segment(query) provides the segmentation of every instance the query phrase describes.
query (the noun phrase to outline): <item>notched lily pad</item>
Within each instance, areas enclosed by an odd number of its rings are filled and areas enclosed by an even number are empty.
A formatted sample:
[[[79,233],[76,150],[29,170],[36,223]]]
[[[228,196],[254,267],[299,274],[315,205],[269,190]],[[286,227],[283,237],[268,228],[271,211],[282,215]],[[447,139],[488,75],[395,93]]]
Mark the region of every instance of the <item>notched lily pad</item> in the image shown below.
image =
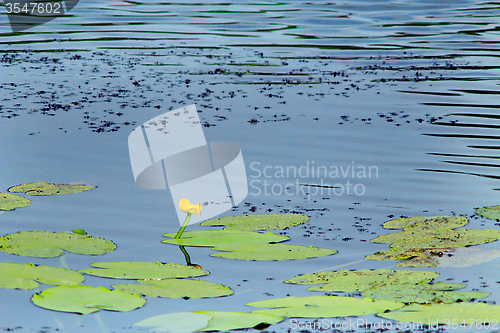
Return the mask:
[[[9,188],[7,192],[16,193],[25,193],[29,195],[39,196],[52,195],[59,195],[77,193],[94,189],[98,186],[79,185],[57,184],[49,183],[45,181],[41,182],[36,182],[18,185]]]
[[[204,276],[209,274],[209,272],[200,268],[172,263],[148,262],[104,262],[100,263],[92,263],[91,265],[94,269],[87,269],[79,270],[79,272],[91,275],[109,278],[122,279],[133,279],[137,280],[142,279],[154,279],[177,278],[184,278]]]
[[[413,217],[396,219],[388,221],[384,223],[383,227],[387,229],[421,230],[446,229],[451,229],[460,227],[466,225],[468,222],[467,218],[463,217],[455,216],[442,216],[428,217],[421,216],[417,217]]]
[[[263,324],[267,324],[269,325],[277,323],[283,320],[283,317],[274,315],[250,313],[227,311],[194,311],[194,313],[208,315],[212,317],[208,324],[208,326],[200,331],[228,331],[238,329],[252,328]]]
[[[494,323],[500,321],[500,305],[492,305],[481,303],[455,303],[453,304],[412,304],[403,308],[396,312],[378,313],[377,316],[384,318],[405,322],[415,322],[424,324],[437,323],[447,325],[451,325],[455,322],[458,326],[463,322],[467,325],[467,329],[471,325],[481,324],[483,328],[493,328]],[[488,327],[484,325],[488,322]]]
[[[265,233],[242,231],[210,230],[208,231],[192,231],[184,232],[181,238],[178,239],[174,239],[176,233],[165,234],[164,236],[173,238],[171,239],[163,240],[162,242],[176,245],[209,247],[218,246],[222,246],[242,244],[259,244],[276,243],[288,240],[289,237],[277,235],[271,232]]]
[[[479,299],[489,296],[489,293],[482,292],[466,291],[458,292],[453,290],[464,288],[466,285],[462,284],[439,282],[431,284],[425,282],[416,284],[406,283],[395,284],[376,286],[362,292],[362,296],[377,299],[381,299],[407,303],[445,303],[468,302],[472,300]]]
[[[105,240],[101,238],[93,237],[86,235],[79,235],[71,233],[59,232],[37,231],[23,231],[16,233],[0,237],[0,250],[4,252],[24,256],[44,258],[51,258],[63,255],[65,251],[77,254],[90,255],[101,255],[114,250],[117,246],[111,241]]]
[[[488,206],[482,208],[478,208],[476,211],[477,214],[485,218],[491,219],[499,221],[500,219],[500,205],[496,205],[498,206],[492,206],[488,207]]]
[[[271,299],[249,303],[246,305],[257,307],[271,307],[276,309],[266,309],[253,311],[252,313],[268,314],[286,317],[316,318],[335,317],[357,316],[378,313],[402,308],[404,304],[399,302],[380,300],[374,300],[367,298],[362,299],[353,297],[323,296],[311,296],[309,297],[290,297],[275,299]]]
[[[6,193],[0,192],[0,211],[11,211],[17,208],[27,207],[31,204],[30,200],[21,196],[9,193]]]
[[[424,281],[429,282],[440,275],[434,272],[405,270],[398,270],[376,269],[375,270],[363,269],[359,270],[345,270],[322,272],[300,275],[285,281],[285,283],[296,284],[323,284],[321,285],[308,288],[309,291],[352,292],[359,292],[376,286],[398,284],[406,282],[415,284]]]
[[[79,273],[69,269],[58,267],[33,265],[32,263],[25,264],[9,263],[0,263],[0,288],[17,289],[29,290],[39,287],[39,283],[42,283],[52,285],[76,285],[84,281],[83,275]]]
[[[124,312],[130,311],[138,308],[142,306],[146,303],[145,299],[137,295],[133,295],[119,290],[112,290],[102,287],[96,287],[78,285],[74,286],[61,286],[47,289],[37,294],[33,295],[31,299],[34,304],[43,308],[57,311],[86,314],[98,311],[100,309]]]
[[[239,244],[237,245],[231,245],[214,247],[213,250],[227,251],[220,253],[216,253],[209,255],[211,256],[230,259],[249,260],[258,261],[277,261],[323,257],[337,253],[337,251],[328,249],[317,248],[313,246],[287,245],[285,244]]]
[[[208,220],[200,224],[203,226],[226,226],[225,230],[251,231],[283,229],[289,227],[300,225],[308,221],[309,217],[299,214],[256,214],[252,215],[248,215],[224,217]]]
[[[113,285],[113,289],[121,290],[133,294],[154,297],[181,298],[188,299],[209,298],[227,296],[233,294],[233,291],[228,287],[223,285],[200,280],[184,279],[161,279],[159,280],[138,280],[139,284],[123,284]]]

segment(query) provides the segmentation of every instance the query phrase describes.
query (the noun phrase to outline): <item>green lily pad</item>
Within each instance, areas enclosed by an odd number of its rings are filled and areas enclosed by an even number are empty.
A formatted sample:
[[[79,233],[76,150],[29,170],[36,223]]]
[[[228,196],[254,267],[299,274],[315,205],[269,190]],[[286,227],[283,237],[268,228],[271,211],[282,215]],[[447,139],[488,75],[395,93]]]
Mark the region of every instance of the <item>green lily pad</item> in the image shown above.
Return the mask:
[[[332,292],[336,291],[341,292],[357,292],[366,290],[375,286],[379,286],[406,283],[404,282],[416,284],[423,281],[429,282],[440,275],[434,272],[406,270],[396,270],[378,269],[374,270],[364,269],[359,270],[345,270],[322,272],[311,274],[304,274],[285,281],[285,283],[296,284],[323,284],[321,285],[308,288],[309,291],[313,291]]]
[[[142,306],[146,303],[145,299],[137,295],[133,295],[119,290],[112,290],[102,287],[94,287],[88,286],[76,285],[74,286],[61,286],[47,289],[39,293],[32,296],[31,300],[35,305],[52,310],[66,312],[86,314],[98,311],[100,309],[124,312],[130,311],[138,308]]]
[[[84,281],[83,275],[74,271],[65,268],[48,266],[41,266],[30,263],[26,264],[8,263],[0,263],[0,288],[17,289],[29,290],[37,288],[40,284],[38,282],[51,285],[76,285]]]
[[[256,214],[250,215],[224,217],[208,220],[200,224],[203,226],[228,226],[223,230],[253,231],[282,229],[302,224],[308,221],[309,217],[299,214]]]
[[[94,189],[98,186],[77,185],[61,184],[55,184],[44,181],[42,182],[36,182],[18,185],[9,188],[7,192],[16,193],[25,193],[29,195],[39,196],[50,195],[59,195],[77,193]]]
[[[496,220],[500,220],[500,205],[496,205],[498,206],[491,206],[489,207],[487,206],[476,210],[476,213],[481,216],[485,218]]]
[[[276,324],[284,319],[279,316],[239,312],[225,311],[195,311],[193,312],[183,312],[167,314],[151,317],[134,324],[136,326],[155,326],[151,331],[158,332],[181,333],[189,333],[203,331],[227,331],[239,329],[252,328],[262,324]]]
[[[336,317],[357,316],[378,313],[402,308],[404,304],[399,302],[380,300],[374,300],[367,298],[342,297],[334,296],[312,296],[308,297],[290,297],[275,299],[271,299],[249,303],[246,305],[257,307],[272,307],[276,309],[255,310],[251,313],[269,314],[287,317],[314,318]]]
[[[11,211],[17,208],[27,207],[31,204],[30,200],[21,196],[9,193],[6,193],[0,192],[0,211]]]
[[[374,254],[368,255],[364,259],[381,260],[404,260],[396,264],[397,267],[437,267],[439,264],[439,258],[447,255],[445,254],[453,249],[411,249],[407,250],[403,249],[390,249],[385,251],[380,251]]]
[[[437,259],[439,267],[461,267],[459,268],[469,267],[493,260],[500,257],[500,250],[496,249],[488,249],[472,248],[459,248],[454,250],[451,256],[446,255],[442,257]]]
[[[79,270],[79,272],[91,275],[109,278],[122,279],[135,279],[133,280],[145,279],[185,278],[203,276],[209,274],[209,272],[200,268],[172,263],[148,262],[103,262],[99,263],[92,263],[91,265],[95,269],[85,269]]]
[[[462,284],[439,282],[431,284],[425,282],[416,284],[408,283],[404,283],[376,286],[362,292],[362,296],[377,299],[381,299],[407,303],[445,303],[468,302],[475,299],[480,299],[489,296],[490,293],[469,291],[458,292],[449,290],[454,290],[463,288],[467,285]]]
[[[233,291],[228,287],[223,285],[200,280],[184,279],[163,279],[159,280],[138,280],[139,284],[123,284],[113,285],[113,288],[133,294],[154,297],[183,298],[188,299],[208,298],[227,296],[233,294]]]
[[[226,331],[238,329],[252,328],[262,324],[274,324],[283,320],[283,317],[274,315],[264,314],[250,313],[227,311],[194,311],[194,313],[208,315],[212,317],[208,324],[208,326],[200,331]]]
[[[375,243],[392,243],[391,247],[401,249],[420,249],[443,248],[451,248],[482,244],[497,241],[500,237],[500,230],[484,229],[461,229],[457,230],[445,229],[434,229],[430,230],[406,231],[379,236],[371,241]]]
[[[450,229],[457,228],[466,225],[468,222],[467,218],[463,217],[453,216],[444,216],[426,217],[421,216],[417,217],[403,218],[391,220],[384,223],[383,227],[389,229],[418,230]]]
[[[117,246],[111,241],[105,240],[101,238],[92,237],[87,235],[77,235],[72,233],[40,231],[22,231],[13,234],[9,234],[0,238],[0,250],[4,252],[24,256],[44,258],[51,258],[63,255],[65,251],[77,254],[92,255],[101,255],[114,250]]]
[[[231,259],[262,261],[277,261],[312,258],[327,256],[337,253],[337,251],[328,249],[317,248],[313,246],[287,245],[282,244],[239,244],[235,245],[231,245],[214,247],[213,250],[228,251],[226,252],[212,254],[209,256]]]
[[[289,239],[289,237],[277,235],[270,232],[266,233],[262,233],[242,231],[210,230],[208,231],[194,231],[184,232],[181,238],[177,239],[172,239],[175,237],[176,233],[165,234],[164,236],[173,238],[171,239],[163,240],[162,242],[176,245],[191,246],[199,246],[206,247],[221,246],[243,244],[262,244],[282,242]]]
[[[180,312],[176,313],[172,313],[155,316],[145,319],[134,324],[134,326],[138,326],[142,327],[153,326],[152,331],[157,332],[180,333],[188,333],[197,332],[207,327],[209,322],[212,318],[211,316],[203,314],[190,312]]]
[[[415,322],[425,324],[434,323],[438,322],[439,324],[450,325],[455,324],[460,325],[463,321],[467,327],[472,324],[474,326],[478,323],[484,325],[488,322],[488,328],[493,328],[492,325],[496,322],[500,321],[500,305],[492,305],[481,303],[455,303],[453,304],[412,304],[403,308],[399,312],[378,313],[377,316],[388,319],[406,322]],[[481,326],[485,328],[486,326]]]

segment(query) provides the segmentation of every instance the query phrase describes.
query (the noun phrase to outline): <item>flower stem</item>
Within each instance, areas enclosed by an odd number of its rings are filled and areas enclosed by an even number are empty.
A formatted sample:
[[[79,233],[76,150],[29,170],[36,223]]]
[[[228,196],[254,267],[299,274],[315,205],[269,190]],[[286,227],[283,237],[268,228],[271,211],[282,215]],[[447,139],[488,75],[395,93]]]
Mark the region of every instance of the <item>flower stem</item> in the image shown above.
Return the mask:
[[[180,250],[181,250],[185,257],[186,263],[188,266],[192,265],[191,262],[190,256],[186,250],[185,250],[184,246],[179,246]]]
[[[189,221],[192,214],[190,213],[188,213],[186,218],[183,224],[178,232],[174,238],[175,239],[179,239],[184,231],[186,227],[187,226]]]

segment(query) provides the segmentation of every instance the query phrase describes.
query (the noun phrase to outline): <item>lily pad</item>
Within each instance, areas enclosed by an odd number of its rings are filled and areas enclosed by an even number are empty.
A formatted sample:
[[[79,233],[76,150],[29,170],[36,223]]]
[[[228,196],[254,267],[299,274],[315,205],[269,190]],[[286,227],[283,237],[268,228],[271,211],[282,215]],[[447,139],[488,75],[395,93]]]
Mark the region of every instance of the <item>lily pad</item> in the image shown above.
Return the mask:
[[[21,196],[9,193],[6,193],[0,192],[0,211],[11,211],[17,208],[27,207],[31,204],[30,200]]]
[[[380,300],[374,300],[367,298],[362,299],[353,297],[323,296],[311,296],[309,297],[290,297],[275,299],[271,299],[249,303],[246,305],[257,307],[272,307],[276,309],[257,310],[252,312],[253,313],[276,315],[286,317],[315,318],[335,317],[356,316],[378,313],[402,308],[404,304],[399,302]]]
[[[399,312],[378,313],[377,316],[388,319],[406,322],[415,322],[425,324],[434,323],[438,322],[439,324],[450,325],[455,324],[460,325],[463,321],[467,326],[472,325],[481,324],[485,328],[492,328],[493,323],[500,321],[500,305],[492,305],[481,303],[455,303],[453,304],[412,304],[403,308]],[[486,323],[488,323],[488,327],[485,327]]]
[[[500,257],[500,250],[496,249],[463,248],[459,248],[454,250],[451,256],[446,255],[442,257],[437,259],[439,267],[460,267],[458,268],[470,267],[476,265],[496,259]]]
[[[92,263],[91,265],[95,269],[87,269],[79,270],[79,272],[91,275],[109,278],[122,279],[133,279],[137,280],[142,279],[154,279],[177,278],[183,278],[204,276],[209,274],[209,272],[200,268],[193,266],[189,266],[172,263],[148,262],[104,262],[100,263]]]
[[[92,255],[101,255],[114,250],[117,246],[111,241],[105,240],[101,238],[92,237],[87,235],[79,235],[71,233],[59,232],[37,231],[23,231],[16,233],[0,237],[0,250],[4,252],[24,256],[44,258],[51,258],[63,255],[65,251],[77,254]]]
[[[201,226],[228,226],[223,230],[253,231],[282,229],[302,224],[308,221],[309,217],[299,214],[256,214],[252,215],[248,215],[224,217],[208,220],[202,223]]]
[[[487,206],[476,210],[476,213],[481,216],[485,218],[496,220],[500,220],[500,205],[496,205],[498,206]]]
[[[188,279],[162,279],[160,280],[138,280],[139,284],[123,284],[113,285],[113,289],[121,290],[132,294],[136,294],[145,296],[156,297],[181,298],[188,299],[209,298],[227,296],[233,294],[233,292],[230,287],[205,281]]]
[[[380,251],[376,253],[366,256],[365,259],[380,260],[404,260],[396,264],[397,267],[437,267],[439,264],[439,258],[447,255],[445,254],[453,249],[411,249],[407,250],[403,249],[390,249],[385,251]]]
[[[151,317],[134,324],[136,326],[155,326],[152,330],[156,332],[183,333],[189,333],[203,331],[227,331],[239,329],[252,328],[262,324],[276,324],[284,319],[279,316],[270,315],[228,311],[195,311],[193,312],[183,312],[167,314]]]
[[[119,290],[112,290],[102,287],[94,287],[88,286],[76,285],[74,286],[61,286],[47,289],[39,293],[32,296],[31,300],[35,305],[52,310],[66,312],[86,314],[98,311],[100,309],[124,312],[130,311],[138,308],[142,306],[146,303],[145,299],[137,295],[133,295]]]
[[[153,326],[152,331],[157,332],[180,333],[188,333],[197,332],[207,327],[209,320],[213,318],[208,315],[190,312],[179,312],[177,313],[172,313],[155,316],[145,319],[134,324],[134,326],[138,326],[142,327]]]
[[[0,263],[0,288],[17,289],[29,290],[39,287],[39,283],[38,282],[51,285],[76,285],[84,281],[83,275],[77,272],[65,268],[48,266],[41,266],[30,263],[26,264],[8,263]]]
[[[285,281],[285,283],[296,284],[323,284],[321,285],[308,288],[309,291],[327,291],[331,292],[335,291],[344,292],[359,292],[377,286],[407,283],[411,283],[416,284],[423,281],[429,282],[440,275],[434,272],[406,270],[396,270],[378,269],[374,270],[364,269],[359,270],[345,270],[322,272],[311,274],[304,274]]]
[[[162,242],[176,245],[191,246],[199,246],[206,247],[221,246],[243,244],[262,244],[282,242],[289,239],[289,237],[277,235],[271,232],[265,233],[242,231],[210,230],[208,231],[194,231],[184,232],[181,238],[177,239],[172,239],[175,237],[176,233],[165,234],[164,236],[173,238],[171,239],[163,240]]]
[[[404,283],[376,286],[362,292],[362,296],[377,299],[381,299],[407,303],[445,303],[468,302],[475,299],[480,299],[489,296],[490,293],[469,291],[458,292],[449,290],[454,290],[463,288],[467,285],[462,284],[439,282],[431,284],[425,282],[416,284]]]
[[[194,311],[194,313],[208,315],[212,317],[208,324],[208,326],[200,331],[226,331],[238,329],[252,328],[262,324],[274,324],[283,320],[283,317],[274,315],[264,314],[250,313],[227,311]]]
[[[52,195],[59,195],[77,193],[94,189],[98,186],[79,185],[57,184],[49,183],[45,181],[41,182],[36,182],[18,185],[9,188],[8,191],[12,193],[25,193],[29,195],[39,196]]]
[[[457,228],[467,224],[468,222],[467,218],[463,217],[453,216],[444,216],[426,217],[420,216],[418,217],[413,217],[396,219],[388,221],[384,223],[383,227],[389,229],[419,230],[449,229]]]
[[[228,251],[226,252],[212,254],[209,256],[231,259],[262,261],[277,261],[323,257],[337,253],[337,251],[328,249],[317,248],[313,246],[287,245],[282,244],[239,244],[235,245],[231,245],[214,247],[213,250]]]

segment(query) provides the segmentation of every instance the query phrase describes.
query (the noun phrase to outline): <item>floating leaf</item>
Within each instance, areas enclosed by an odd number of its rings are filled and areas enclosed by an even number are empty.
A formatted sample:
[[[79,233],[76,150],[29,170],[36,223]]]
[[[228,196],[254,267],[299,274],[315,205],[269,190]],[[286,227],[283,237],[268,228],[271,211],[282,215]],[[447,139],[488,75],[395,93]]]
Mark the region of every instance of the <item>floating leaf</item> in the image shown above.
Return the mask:
[[[172,313],[155,316],[146,319],[133,324],[136,326],[155,326],[151,330],[155,332],[182,333],[188,333],[197,332],[207,327],[209,320],[213,318],[211,316],[199,313],[187,312],[180,312],[176,313]]]
[[[0,211],[11,211],[17,208],[27,207],[31,204],[30,200],[21,196],[9,193],[6,193],[0,192]]]
[[[208,326],[200,331],[226,331],[238,329],[252,328],[263,324],[267,324],[269,325],[277,323],[284,319],[280,316],[265,314],[250,313],[227,311],[194,311],[194,313],[208,315],[212,317],[208,324]]]
[[[482,244],[497,241],[500,237],[500,230],[484,229],[461,229],[457,230],[445,229],[436,229],[432,230],[405,231],[380,236],[370,241],[376,243],[392,243],[391,247],[401,249],[410,249],[451,248]]]
[[[252,328],[262,324],[274,324],[283,320],[283,317],[273,315],[225,311],[195,311],[193,312],[183,312],[166,314],[148,318],[135,324],[135,326],[155,326],[152,330],[156,332],[183,333],[189,333],[203,331],[227,331],[239,329]]]
[[[57,195],[77,193],[86,191],[91,190],[98,186],[79,185],[57,184],[49,183],[45,181],[41,182],[36,182],[18,185],[12,187],[8,189],[9,192],[14,193],[25,193],[29,195],[34,195],[38,196],[47,195]]]
[[[384,251],[380,251],[374,254],[368,255],[364,259],[381,260],[405,260],[400,262],[395,266],[402,267],[437,267],[439,263],[438,259],[443,256],[445,256],[447,252],[451,251],[451,249],[411,249],[407,250],[403,249],[391,249]]]
[[[459,248],[454,250],[451,256],[446,255],[442,257],[437,259],[439,267],[469,267],[483,263],[500,257],[500,250],[496,249],[490,249],[468,248]]]
[[[500,205],[496,205],[498,206],[491,206],[489,207],[487,206],[476,210],[476,213],[481,216],[485,218],[496,220],[500,220]]]
[[[181,238],[177,239],[169,239],[161,241],[163,242],[177,245],[190,246],[201,246],[206,247],[221,246],[241,244],[262,244],[282,242],[289,239],[289,237],[277,235],[271,232],[263,233],[240,231],[209,230],[211,231],[194,231],[184,232]],[[170,233],[163,236],[174,238],[176,233]]]
[[[276,309],[255,310],[251,313],[269,314],[287,317],[317,318],[334,317],[357,316],[378,313],[402,308],[405,304],[397,302],[382,300],[374,300],[367,298],[363,298],[328,296],[312,296],[308,297],[290,297],[275,299],[271,299],[249,303],[246,305],[258,307],[272,307]]]
[[[500,306],[481,303],[456,303],[452,304],[412,304],[403,308],[399,312],[378,313],[377,316],[393,320],[408,322],[416,322],[424,324],[435,323],[450,325],[455,324],[460,325],[463,321],[467,326],[471,325],[482,324],[484,328],[493,328],[494,323],[500,321]],[[488,327],[484,326],[487,322]]]
[[[83,275],[74,271],[65,268],[48,266],[41,266],[30,263],[26,264],[8,263],[0,263],[0,288],[17,289],[30,290],[38,287],[39,283],[38,282],[51,285],[76,285],[84,281]]]
[[[407,303],[446,303],[467,302],[476,299],[480,299],[489,296],[489,293],[468,291],[461,292],[449,291],[450,290],[460,289],[466,286],[465,284],[448,283],[440,282],[429,284],[424,282],[416,284],[404,283],[375,286],[362,292],[362,296],[377,299],[381,299]]]
[[[265,261],[276,261],[312,258],[327,256],[338,252],[334,250],[317,248],[313,246],[287,245],[282,244],[240,244],[236,245],[231,245],[215,247],[213,249],[227,252],[210,254],[210,256],[231,259]]]
[[[82,235],[87,235],[87,232],[83,229],[75,229],[71,231],[75,234]]]
[[[114,250],[117,246],[111,241],[105,240],[101,238],[92,237],[87,235],[77,235],[72,233],[40,231],[23,231],[16,233],[0,237],[0,250],[4,252],[24,256],[44,258],[51,258],[60,256],[64,254],[64,250],[71,253],[89,255],[101,255]]]
[[[47,289],[35,295],[31,298],[32,302],[38,306],[57,311],[86,314],[98,311],[100,309],[125,312],[133,310],[142,306],[146,303],[146,300],[139,296],[130,294],[119,290],[110,291],[109,289],[102,287],[94,287],[88,286],[77,285],[73,286],[61,286]]]
[[[457,228],[466,225],[468,222],[467,218],[463,217],[451,216],[444,216],[426,217],[421,216],[417,217],[403,218],[391,220],[384,223],[383,227],[389,229],[418,230],[450,229]]]
[[[87,269],[79,270],[79,272],[102,277],[120,279],[153,279],[176,278],[198,277],[200,276],[209,275],[208,271],[192,266],[181,265],[173,263],[147,262],[104,262],[100,263],[93,263],[90,265],[96,269]]]
[[[233,294],[233,291],[229,287],[222,285],[200,280],[182,279],[163,279],[159,280],[138,280],[139,284],[123,284],[113,285],[113,288],[133,294],[155,297],[182,298],[187,299],[209,298],[227,296]]]
[[[415,284],[424,281],[429,282],[440,275],[434,272],[405,270],[396,270],[378,269],[374,270],[364,269],[358,270],[345,270],[322,272],[300,275],[285,281],[285,283],[298,284],[321,284],[323,285],[307,288],[311,291],[322,291],[357,292],[365,290],[375,286],[398,284],[406,282]]]
[[[287,227],[291,227],[302,224],[308,221],[309,217],[299,214],[256,214],[250,215],[224,217],[208,220],[200,224],[203,226],[228,226],[223,230],[253,231],[283,229]]]

